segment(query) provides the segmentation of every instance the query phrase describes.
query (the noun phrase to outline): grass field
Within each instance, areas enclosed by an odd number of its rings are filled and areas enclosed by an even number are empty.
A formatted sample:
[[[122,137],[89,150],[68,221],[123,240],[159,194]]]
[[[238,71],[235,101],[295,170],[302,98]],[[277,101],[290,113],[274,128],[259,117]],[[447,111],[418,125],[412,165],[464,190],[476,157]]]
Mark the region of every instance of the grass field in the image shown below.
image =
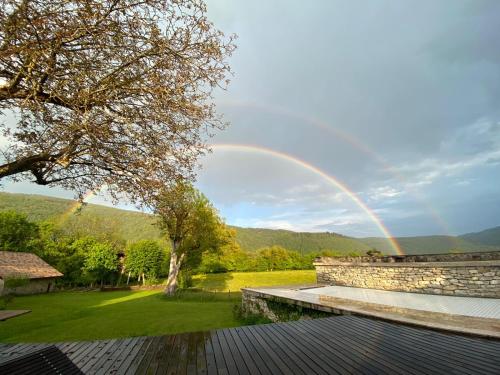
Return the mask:
[[[7,304],[7,309],[29,309],[33,312],[0,323],[0,342],[46,342],[69,341],[166,334],[237,326],[241,324],[233,315],[233,307],[241,301],[241,294],[235,291],[244,286],[256,286],[313,283],[314,279],[314,271],[279,271],[271,272],[220,274],[195,277],[196,287],[202,287],[206,292],[195,292],[187,291],[174,298],[165,298],[160,291],[65,292],[28,296],[16,297]],[[221,291],[231,291],[231,293],[210,293],[214,290]]]
[[[200,275],[196,275],[193,279],[195,287],[213,291],[239,291],[241,288],[248,287],[301,284],[312,284],[316,282],[316,275],[314,270],[299,270],[297,271],[284,271],[262,272],[241,272]]]

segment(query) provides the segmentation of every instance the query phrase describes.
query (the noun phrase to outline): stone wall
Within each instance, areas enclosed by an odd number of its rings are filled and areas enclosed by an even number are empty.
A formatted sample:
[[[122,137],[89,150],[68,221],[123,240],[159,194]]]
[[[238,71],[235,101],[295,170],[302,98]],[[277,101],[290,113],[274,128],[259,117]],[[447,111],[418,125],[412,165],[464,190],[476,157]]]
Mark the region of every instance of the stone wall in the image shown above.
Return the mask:
[[[419,262],[414,260],[398,262],[364,262],[360,261],[342,262],[335,258],[322,257],[316,259],[314,264],[316,269],[318,283],[322,284],[346,286],[420,293],[461,296],[470,296],[500,298],[500,260],[450,261]],[[442,259],[450,260],[450,257]]]
[[[10,288],[4,285],[3,295],[9,294],[20,295],[36,294],[49,292],[54,290],[55,278],[46,278],[42,279],[30,279],[28,283],[25,285]]]
[[[432,254],[410,255],[399,255],[377,256],[348,256],[331,258],[338,262],[347,262],[349,263],[353,262],[360,263],[394,263],[433,262],[448,262],[471,261],[483,261],[500,260],[500,249],[499,251],[485,252],[463,253]]]
[[[265,317],[273,322],[281,322],[293,320],[310,319],[334,315],[340,315],[344,313],[337,309],[325,306],[313,304],[303,301],[283,298],[260,292],[246,288],[242,288],[242,312],[245,316],[252,315],[256,315]]]

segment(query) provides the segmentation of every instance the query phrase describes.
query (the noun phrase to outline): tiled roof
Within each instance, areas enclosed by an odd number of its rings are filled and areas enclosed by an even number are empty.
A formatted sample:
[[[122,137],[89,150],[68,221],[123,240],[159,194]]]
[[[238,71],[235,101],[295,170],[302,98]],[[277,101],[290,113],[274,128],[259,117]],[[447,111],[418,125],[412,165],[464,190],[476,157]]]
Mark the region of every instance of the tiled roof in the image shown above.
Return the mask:
[[[63,276],[64,275],[48,264],[36,255],[31,253],[20,252],[0,251],[0,277],[4,278],[13,277],[26,277],[31,279],[57,277]]]

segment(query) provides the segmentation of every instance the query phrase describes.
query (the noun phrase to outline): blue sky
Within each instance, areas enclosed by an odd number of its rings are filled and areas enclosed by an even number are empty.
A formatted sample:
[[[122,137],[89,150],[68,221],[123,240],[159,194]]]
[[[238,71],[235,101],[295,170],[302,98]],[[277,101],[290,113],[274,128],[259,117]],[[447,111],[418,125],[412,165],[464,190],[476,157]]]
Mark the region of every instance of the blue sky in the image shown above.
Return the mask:
[[[210,19],[224,32],[238,34],[238,48],[230,62],[235,73],[228,91],[216,93],[218,108],[232,125],[211,139],[212,143],[248,145],[270,149],[306,163],[343,183],[373,211],[394,235],[458,234],[500,225],[500,51],[498,47],[500,3],[496,1],[381,1],[364,2],[342,1],[237,1],[214,0],[208,2]],[[382,234],[373,220],[348,194],[317,173],[292,160],[260,152],[218,148],[202,160],[197,186],[211,199],[229,224],[308,231],[329,231],[358,236],[377,236]],[[70,197],[72,193],[21,183],[3,185],[5,191],[32,192]]]

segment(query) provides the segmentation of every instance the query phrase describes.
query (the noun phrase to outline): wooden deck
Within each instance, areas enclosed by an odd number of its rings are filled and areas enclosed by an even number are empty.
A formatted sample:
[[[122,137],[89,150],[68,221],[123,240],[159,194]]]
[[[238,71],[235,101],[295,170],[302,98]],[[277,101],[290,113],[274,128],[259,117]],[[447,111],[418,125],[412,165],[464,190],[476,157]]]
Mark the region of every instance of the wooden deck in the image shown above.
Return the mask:
[[[500,374],[500,341],[448,334],[354,316],[336,316],[327,318],[224,329],[207,332],[154,337],[143,337],[85,342],[57,343],[57,347],[63,352],[86,374],[306,374]],[[0,362],[5,361],[49,345],[45,344],[0,344]]]

